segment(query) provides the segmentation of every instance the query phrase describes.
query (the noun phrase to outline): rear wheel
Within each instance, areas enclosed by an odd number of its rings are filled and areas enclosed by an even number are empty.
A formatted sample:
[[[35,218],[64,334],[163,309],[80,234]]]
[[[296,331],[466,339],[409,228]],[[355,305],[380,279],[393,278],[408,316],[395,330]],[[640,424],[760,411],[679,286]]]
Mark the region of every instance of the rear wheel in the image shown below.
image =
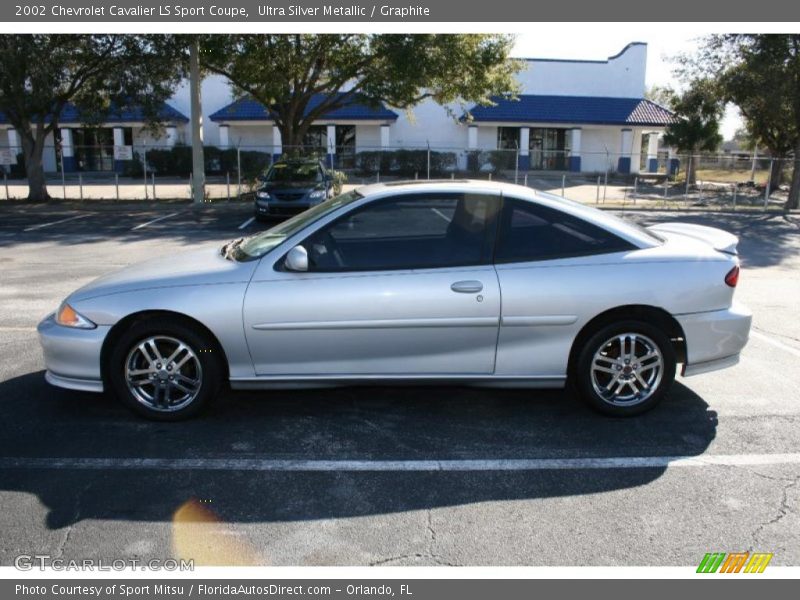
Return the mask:
[[[195,415],[219,393],[223,375],[221,360],[207,336],[180,322],[159,318],[134,324],[119,340],[109,357],[108,378],[115,395],[127,406],[146,418],[163,421],[176,421]]]
[[[662,400],[674,380],[676,365],[675,353],[669,337],[658,328],[642,321],[626,321],[604,326],[587,340],[579,354],[575,372],[577,388],[582,399],[598,411],[615,416],[631,416],[650,410]]]

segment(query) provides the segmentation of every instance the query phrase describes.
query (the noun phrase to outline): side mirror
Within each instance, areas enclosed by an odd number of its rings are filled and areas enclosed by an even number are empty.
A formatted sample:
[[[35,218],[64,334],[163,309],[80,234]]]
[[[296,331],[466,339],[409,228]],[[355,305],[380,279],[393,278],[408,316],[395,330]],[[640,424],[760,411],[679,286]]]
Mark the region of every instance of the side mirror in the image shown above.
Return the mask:
[[[301,244],[291,249],[287,255],[285,261],[285,266],[287,270],[295,272],[304,272],[308,271],[308,254],[306,249]]]

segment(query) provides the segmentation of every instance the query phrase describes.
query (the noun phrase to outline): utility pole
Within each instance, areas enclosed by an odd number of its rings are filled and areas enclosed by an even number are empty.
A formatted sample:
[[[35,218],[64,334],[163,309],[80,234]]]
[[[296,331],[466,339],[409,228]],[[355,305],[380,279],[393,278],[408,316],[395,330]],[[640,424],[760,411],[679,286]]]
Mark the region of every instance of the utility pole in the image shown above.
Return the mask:
[[[205,173],[202,124],[201,82],[199,63],[199,38],[195,36],[190,44],[190,87],[191,107],[192,161],[193,168],[192,183],[193,202],[197,204],[204,202],[205,182]]]

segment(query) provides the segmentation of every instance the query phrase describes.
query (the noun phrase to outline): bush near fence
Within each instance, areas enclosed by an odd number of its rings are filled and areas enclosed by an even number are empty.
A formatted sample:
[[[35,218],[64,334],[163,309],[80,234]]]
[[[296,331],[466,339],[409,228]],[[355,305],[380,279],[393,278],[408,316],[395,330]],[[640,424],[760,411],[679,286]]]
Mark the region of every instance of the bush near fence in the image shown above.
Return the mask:
[[[222,149],[215,146],[204,146],[204,153],[206,173],[219,175],[229,173],[235,176],[241,163],[241,179],[253,179],[266,170],[272,162],[272,153],[252,150],[242,150],[238,152],[236,148]],[[178,145],[168,149],[151,149],[146,152],[147,167],[149,172],[153,172],[160,176],[190,177],[193,169],[192,150],[190,146]],[[134,161],[126,161],[123,174],[127,176],[136,177],[143,175],[142,162],[144,152],[136,152]]]
[[[368,175],[379,172],[390,176],[409,177],[426,177],[428,173],[428,161],[429,151],[425,149],[400,149],[391,151],[364,151],[356,154],[355,169],[359,174]],[[430,175],[438,177],[455,170],[457,163],[457,156],[455,152],[430,151]]]

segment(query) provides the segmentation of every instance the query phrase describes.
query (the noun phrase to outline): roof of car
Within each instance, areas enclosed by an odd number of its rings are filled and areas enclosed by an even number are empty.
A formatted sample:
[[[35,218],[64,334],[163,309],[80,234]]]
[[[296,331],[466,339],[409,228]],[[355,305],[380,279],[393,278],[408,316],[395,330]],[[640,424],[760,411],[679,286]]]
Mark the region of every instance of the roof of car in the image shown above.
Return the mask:
[[[593,223],[615,233],[641,247],[650,247],[658,244],[657,239],[637,226],[623,220],[608,212],[547,192],[520,185],[488,180],[447,179],[443,180],[417,180],[370,184],[358,188],[358,193],[365,197],[402,193],[458,192],[463,193],[503,195],[531,201],[560,210]]]

